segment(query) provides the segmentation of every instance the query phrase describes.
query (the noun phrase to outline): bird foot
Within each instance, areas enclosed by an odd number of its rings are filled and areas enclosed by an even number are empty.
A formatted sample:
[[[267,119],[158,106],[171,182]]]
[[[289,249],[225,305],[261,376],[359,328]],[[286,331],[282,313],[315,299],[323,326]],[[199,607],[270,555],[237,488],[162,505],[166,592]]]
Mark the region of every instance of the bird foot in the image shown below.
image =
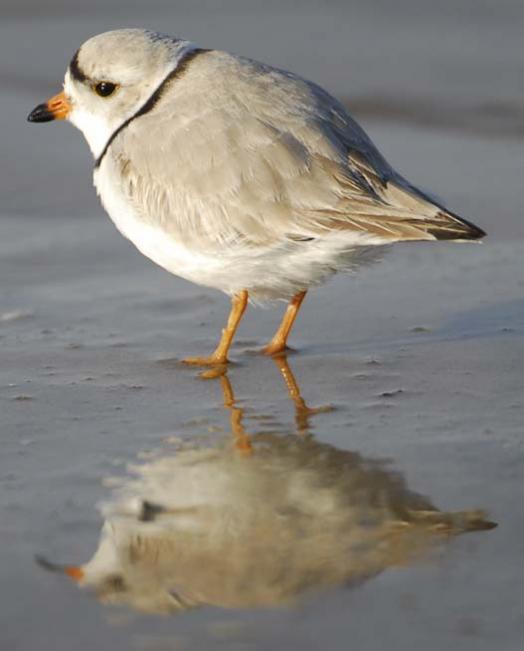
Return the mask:
[[[271,343],[261,349],[261,353],[268,356],[274,356],[283,355],[290,350],[286,344],[278,343]]]
[[[206,380],[219,378],[225,376],[227,372],[227,365],[223,364],[221,365],[216,365],[209,367],[202,371],[198,375],[199,377]]]
[[[329,413],[335,411],[335,407],[332,405],[324,405],[316,407],[311,407],[305,406],[301,409],[301,413],[307,416],[312,416],[325,413]]]
[[[182,360],[183,364],[194,366],[210,366],[214,367],[227,365],[229,363],[227,357],[211,355],[207,357],[189,357]]]

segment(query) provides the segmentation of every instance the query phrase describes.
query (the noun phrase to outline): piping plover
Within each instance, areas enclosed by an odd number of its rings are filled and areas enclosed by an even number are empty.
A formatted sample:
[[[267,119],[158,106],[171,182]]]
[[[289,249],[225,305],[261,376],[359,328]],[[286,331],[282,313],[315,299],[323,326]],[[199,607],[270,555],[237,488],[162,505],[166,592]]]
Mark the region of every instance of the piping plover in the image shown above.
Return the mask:
[[[337,271],[355,268],[374,248],[400,240],[466,240],[482,238],[484,231],[449,211],[409,183],[388,164],[366,134],[338,101],[318,86],[294,74],[221,51],[200,48],[190,42],[142,29],[123,29],[97,35],[84,43],[74,56],[66,72],[63,91],[31,112],[28,119],[34,123],[66,118],[82,131],[95,157],[94,182],[104,206],[119,230],[144,254],[169,271],[193,282],[219,289],[232,296],[232,310],[216,351],[210,356],[185,360],[196,364],[225,364],[228,351],[248,300],[289,299],[284,319],[264,352],[275,354],[284,350],[292,325],[308,288],[322,282]]]

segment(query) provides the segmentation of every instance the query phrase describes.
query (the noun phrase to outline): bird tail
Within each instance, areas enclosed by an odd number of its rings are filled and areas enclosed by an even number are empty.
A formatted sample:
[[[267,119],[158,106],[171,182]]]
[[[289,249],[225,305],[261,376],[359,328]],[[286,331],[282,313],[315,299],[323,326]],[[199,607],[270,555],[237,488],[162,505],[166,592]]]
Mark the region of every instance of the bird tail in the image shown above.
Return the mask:
[[[483,238],[486,234],[481,228],[457,215],[447,210],[442,209],[432,218],[428,219],[425,225],[425,231],[437,240],[449,240],[456,241],[477,240]]]
[[[485,512],[481,510],[471,510],[451,512],[444,512],[436,510],[432,511],[411,511],[410,513],[413,520],[434,531],[440,532],[444,534],[451,534],[455,535],[467,532],[489,530],[496,528],[498,524],[489,520]]]
[[[477,240],[483,238],[486,234],[481,228],[445,208],[403,179],[399,179],[399,183],[388,181],[383,198],[394,206],[406,211],[403,217],[400,221],[417,231],[421,239],[447,240],[456,241]]]
[[[343,184],[347,199],[347,213],[342,217],[331,215],[331,224],[336,228],[360,231],[385,243],[399,241],[434,240],[451,240],[456,241],[477,240],[485,235],[484,231],[472,223],[455,214],[412,185],[405,179],[391,170],[387,176],[381,176],[376,170],[364,157],[353,154],[350,158],[351,164],[358,173],[360,186],[353,178],[344,180]]]

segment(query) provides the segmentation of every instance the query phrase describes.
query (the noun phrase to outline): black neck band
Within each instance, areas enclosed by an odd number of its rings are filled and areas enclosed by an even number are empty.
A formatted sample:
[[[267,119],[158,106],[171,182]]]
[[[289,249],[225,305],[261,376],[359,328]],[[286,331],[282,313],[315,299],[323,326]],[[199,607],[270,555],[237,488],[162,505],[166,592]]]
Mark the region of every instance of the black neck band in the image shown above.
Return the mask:
[[[197,56],[210,50],[198,48],[188,51],[182,58],[177,65],[164,79],[144,104],[130,117],[121,124],[111,135],[105,145],[103,150],[95,162],[95,170],[99,167],[110,146],[118,134],[130,124],[135,119],[151,111],[156,105],[161,98],[167,86],[175,79],[181,76],[186,70],[190,62]]]

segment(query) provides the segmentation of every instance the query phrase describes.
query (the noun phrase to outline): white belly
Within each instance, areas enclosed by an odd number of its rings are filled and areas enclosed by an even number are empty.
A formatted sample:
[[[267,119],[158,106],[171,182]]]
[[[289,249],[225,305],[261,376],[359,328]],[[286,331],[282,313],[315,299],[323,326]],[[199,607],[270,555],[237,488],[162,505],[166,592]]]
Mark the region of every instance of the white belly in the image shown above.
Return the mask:
[[[166,232],[145,222],[136,212],[131,204],[120,190],[120,185],[111,175],[108,165],[104,165],[103,169],[96,170],[94,176],[94,183],[101,198],[104,207],[119,231],[137,247],[143,254],[168,271],[174,274],[196,283],[215,287],[227,291],[220,276],[224,265],[216,256],[203,253],[188,247]]]
[[[376,259],[379,247],[355,246],[355,237],[349,234],[347,241],[339,231],[312,242],[283,242],[267,247],[259,247],[244,245],[227,246],[218,244],[214,250],[197,250],[199,243],[189,246],[174,234],[152,225],[142,219],[120,189],[119,179],[112,175],[110,159],[106,158],[101,168],[95,171],[94,182],[106,210],[120,232],[133,243],[143,254],[168,271],[194,283],[215,288],[231,295],[243,289],[248,289],[251,298],[258,302],[277,299],[288,299],[299,291],[320,283],[339,270],[351,270]]]

